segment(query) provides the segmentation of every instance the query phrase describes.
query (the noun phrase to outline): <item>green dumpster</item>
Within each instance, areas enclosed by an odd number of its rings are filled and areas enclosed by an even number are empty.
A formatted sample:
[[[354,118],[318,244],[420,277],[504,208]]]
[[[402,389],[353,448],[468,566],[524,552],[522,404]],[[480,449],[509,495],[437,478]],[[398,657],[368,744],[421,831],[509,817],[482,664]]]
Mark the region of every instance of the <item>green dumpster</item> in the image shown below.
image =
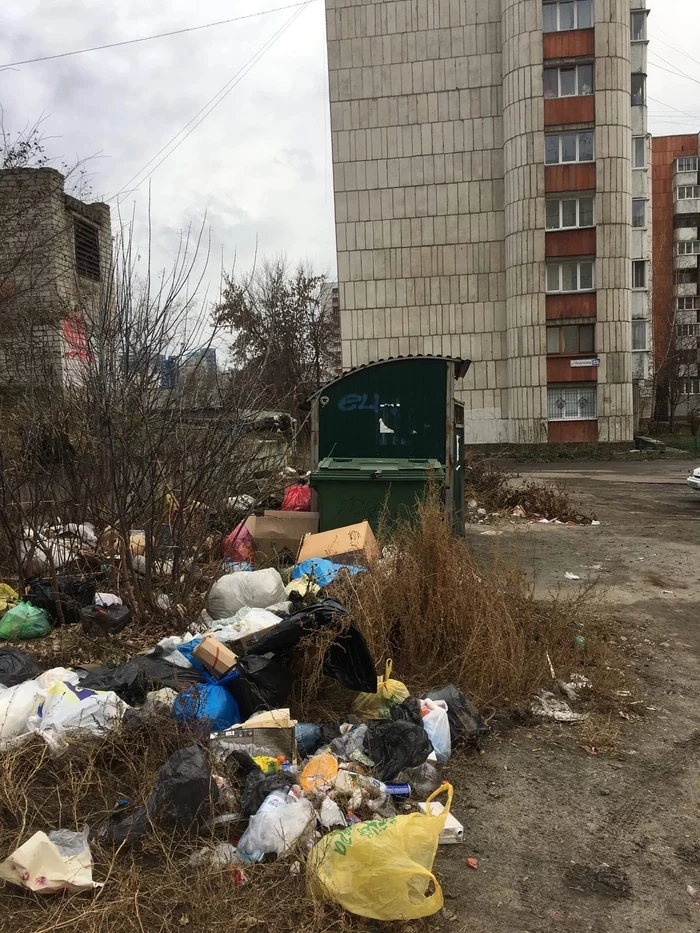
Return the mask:
[[[440,485],[444,484],[444,471],[439,461],[432,459],[370,458],[352,458],[328,457],[321,461],[311,477],[311,484],[317,495],[321,532],[367,520],[375,532],[386,504],[389,519],[395,521],[401,518],[411,518],[415,515],[416,503],[424,494],[426,482],[431,479]]]

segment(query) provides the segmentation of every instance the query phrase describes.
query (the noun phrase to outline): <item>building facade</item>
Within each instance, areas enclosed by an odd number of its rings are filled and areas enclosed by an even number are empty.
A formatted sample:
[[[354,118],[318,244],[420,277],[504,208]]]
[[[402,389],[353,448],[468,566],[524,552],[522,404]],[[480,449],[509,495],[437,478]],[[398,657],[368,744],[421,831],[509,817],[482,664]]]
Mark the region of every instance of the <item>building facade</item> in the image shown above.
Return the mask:
[[[652,197],[654,216],[653,241],[653,285],[654,354],[657,377],[655,413],[659,420],[688,417],[692,412],[700,411],[700,305],[698,263],[700,251],[700,141],[697,134],[655,137],[652,142]]]
[[[635,425],[634,379],[642,380],[648,372],[645,350],[633,351],[633,319],[649,321],[648,283],[632,290],[633,262],[647,262],[649,239],[645,0],[326,0],[342,356],[343,368],[398,355],[432,353],[472,359],[473,364],[458,390],[466,409],[466,443],[631,440]]]
[[[102,203],[88,204],[64,192],[64,176],[52,168],[21,168],[0,170],[0,312],[4,324],[0,338],[0,390],[14,392],[39,384],[56,388],[79,376],[81,362],[87,356],[86,325],[109,305],[112,264],[110,208]]]

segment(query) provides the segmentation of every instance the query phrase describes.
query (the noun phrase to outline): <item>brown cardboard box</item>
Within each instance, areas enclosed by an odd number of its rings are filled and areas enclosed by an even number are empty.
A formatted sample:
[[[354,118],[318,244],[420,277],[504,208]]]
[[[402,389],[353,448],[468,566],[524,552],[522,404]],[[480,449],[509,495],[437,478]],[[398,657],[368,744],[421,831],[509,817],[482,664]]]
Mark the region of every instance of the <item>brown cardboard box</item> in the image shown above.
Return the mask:
[[[379,549],[374,535],[368,521],[348,526],[329,531],[306,536],[302,541],[297,560],[298,564],[310,558],[328,558],[340,563],[361,564],[379,556]]]
[[[237,664],[238,656],[212,636],[205,636],[193,651],[193,656],[199,661],[214,675],[220,677],[229,672]]]
[[[314,534],[318,531],[319,519],[318,513],[306,512],[288,512],[269,510],[264,512],[263,516],[252,516],[247,519],[246,526],[255,540],[255,550],[260,552],[270,559],[274,559],[277,554],[285,550],[289,550],[292,556],[296,556],[302,538],[307,534]]]

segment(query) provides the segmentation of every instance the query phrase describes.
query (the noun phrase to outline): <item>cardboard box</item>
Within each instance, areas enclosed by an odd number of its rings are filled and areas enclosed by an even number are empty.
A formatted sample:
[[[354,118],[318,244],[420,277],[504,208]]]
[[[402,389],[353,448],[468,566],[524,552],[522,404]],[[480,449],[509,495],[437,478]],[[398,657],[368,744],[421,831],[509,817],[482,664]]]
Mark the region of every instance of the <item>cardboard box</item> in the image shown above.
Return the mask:
[[[462,824],[451,814],[448,814],[444,827],[439,836],[439,844],[459,844],[464,842],[464,832]],[[444,805],[436,801],[430,803],[432,815],[438,815],[444,811]],[[418,806],[422,813],[427,813],[427,803],[418,803]]]
[[[323,558],[330,559],[338,563],[355,564],[363,564],[379,556],[379,550],[376,540],[368,521],[317,534],[307,535],[302,541],[297,560],[298,564],[310,558]]]
[[[275,558],[278,553],[288,550],[294,558],[299,549],[301,539],[308,534],[314,534],[318,532],[319,520],[319,514],[312,512],[289,512],[266,510],[263,516],[250,516],[244,524],[255,540],[255,548],[271,560]]]
[[[211,736],[211,744],[223,756],[235,749],[248,751],[251,756],[263,753],[276,757],[281,755],[295,764],[297,758],[295,728],[298,721],[291,719],[289,708],[269,711],[262,711],[244,722]]]
[[[209,670],[214,675],[220,677],[227,673],[237,664],[238,656],[228,648],[212,636],[205,636],[193,651],[193,656]]]

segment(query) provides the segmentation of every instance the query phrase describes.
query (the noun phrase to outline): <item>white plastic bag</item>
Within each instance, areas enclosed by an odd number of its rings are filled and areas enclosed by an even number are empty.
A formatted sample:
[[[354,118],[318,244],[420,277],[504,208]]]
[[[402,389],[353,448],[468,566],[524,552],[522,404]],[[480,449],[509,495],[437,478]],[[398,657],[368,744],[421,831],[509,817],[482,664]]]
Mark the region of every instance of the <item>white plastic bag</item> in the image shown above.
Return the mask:
[[[434,701],[429,699],[421,700],[421,712],[423,726],[432,744],[438,763],[446,763],[451,755],[451,737],[448,714],[448,707],[446,702],[442,700]]]
[[[224,643],[234,642],[266,631],[280,624],[281,618],[268,610],[257,608],[248,608],[241,611],[234,618],[220,620],[213,625],[209,633]]]
[[[127,705],[113,691],[96,691],[59,681],[48,688],[38,697],[27,725],[29,730],[42,736],[50,746],[56,750],[64,745],[66,731],[85,730],[97,735],[103,734],[106,730],[115,726],[120,722]]]
[[[13,740],[28,733],[28,720],[35,707],[36,701],[41,692],[39,685],[34,681],[28,681],[7,689],[0,694],[0,752],[14,744]]]
[[[219,578],[212,586],[206,601],[206,608],[212,619],[216,620],[229,618],[237,613],[242,607],[259,608],[263,609],[285,600],[286,596],[285,588],[280,574],[273,568],[256,571],[238,571]]]
[[[315,822],[315,811],[310,801],[305,798],[298,799],[292,790],[287,795],[282,791],[275,791],[266,798],[256,814],[251,817],[248,828],[239,841],[238,852],[246,861],[261,861],[265,854],[271,853],[279,856],[293,847],[306,830]]]
[[[39,893],[54,893],[63,891],[76,892],[102,887],[100,883],[92,882],[92,857],[88,842],[88,826],[80,833],[64,830],[51,831],[48,835],[38,831],[0,865],[0,878],[11,883]]]

